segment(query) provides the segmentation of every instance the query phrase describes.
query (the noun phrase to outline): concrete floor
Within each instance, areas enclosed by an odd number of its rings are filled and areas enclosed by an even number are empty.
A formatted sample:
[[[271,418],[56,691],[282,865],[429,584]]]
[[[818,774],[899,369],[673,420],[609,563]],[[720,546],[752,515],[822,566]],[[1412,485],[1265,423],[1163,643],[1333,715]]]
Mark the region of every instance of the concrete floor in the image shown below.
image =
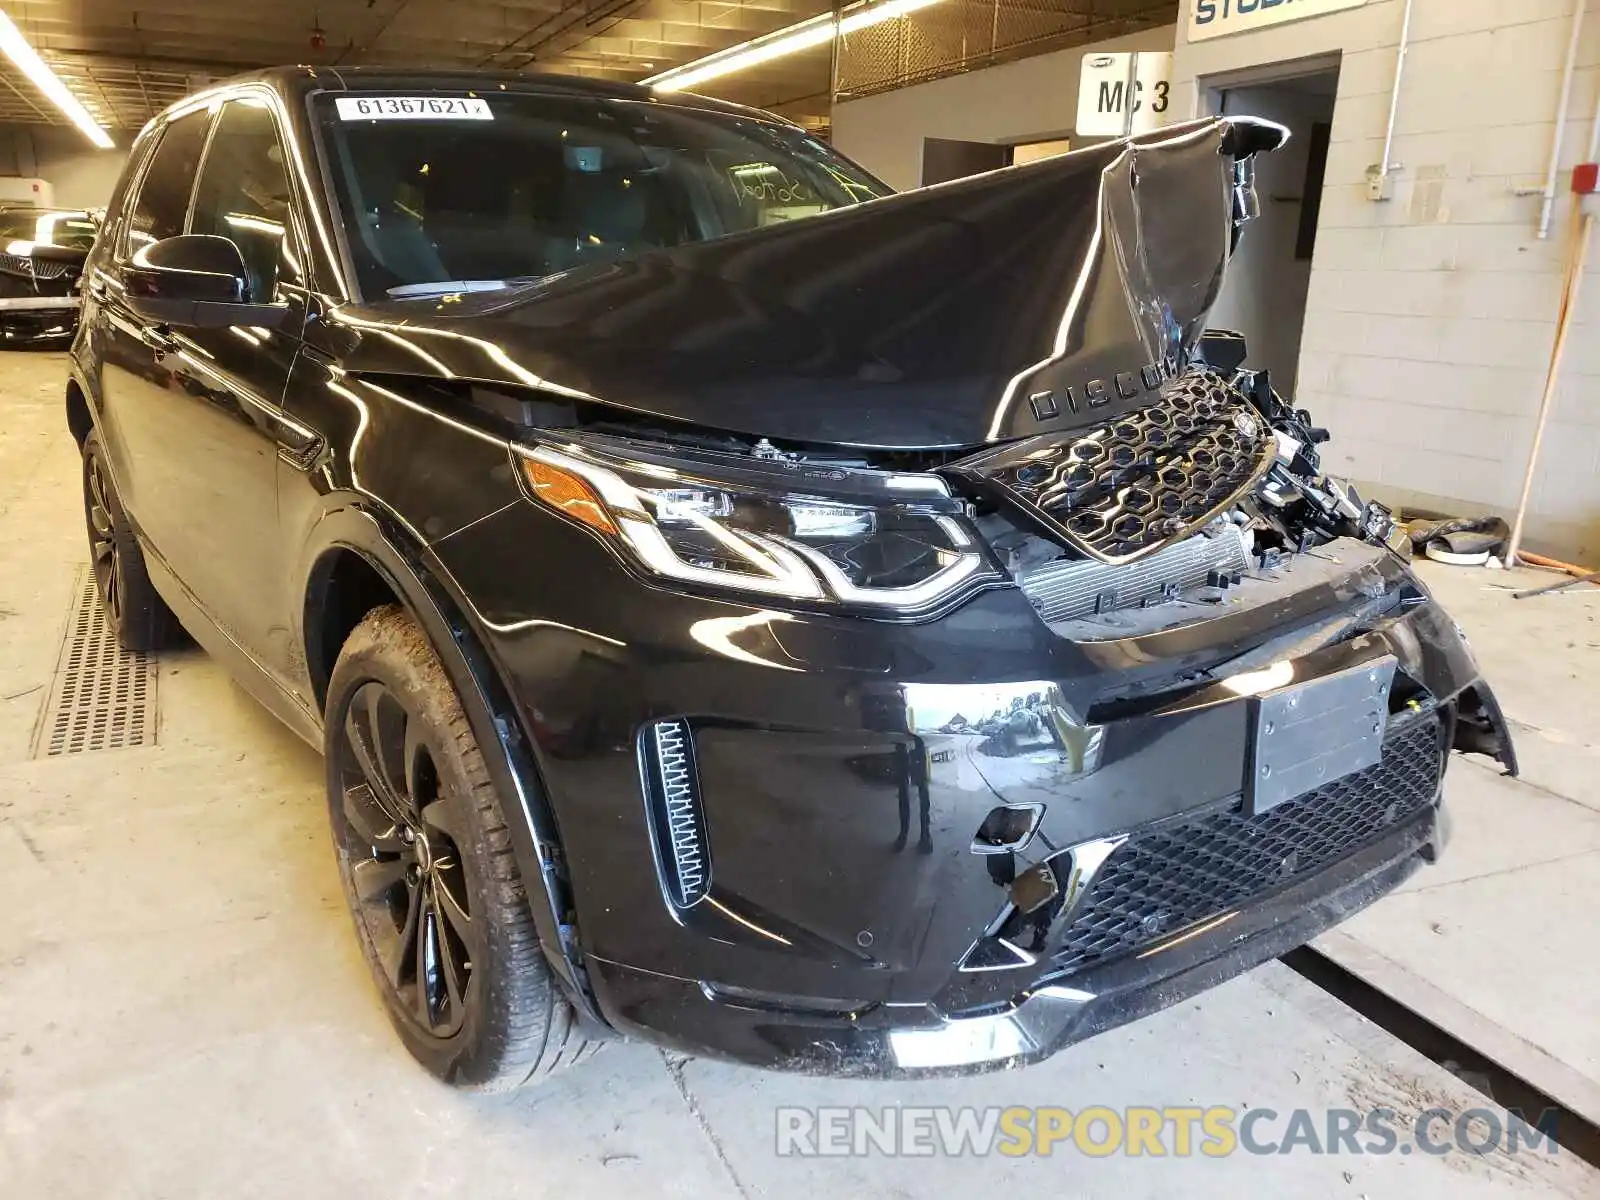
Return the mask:
[[[1542,597],[1516,600],[1511,593],[1561,578],[1543,571],[1494,572],[1424,563],[1418,567],[1429,587],[1464,628],[1514,730],[1523,775],[1510,780],[1483,759],[1455,759],[1446,789],[1454,834],[1446,857],[1384,900],[1318,941],[1319,949],[1594,1122],[1600,1124],[1600,1027],[1592,1000],[1600,986],[1600,908],[1594,901],[1600,871],[1600,708],[1592,699],[1600,661],[1600,588],[1585,585]]]
[[[497,1099],[458,1095],[434,1083],[407,1059],[382,1015],[338,897],[317,760],[193,650],[161,663],[159,746],[43,760],[29,759],[31,734],[51,676],[84,550],[75,452],[62,424],[60,356],[0,354],[0,913],[0,1195],[7,1198],[464,1196],[472,1198],[580,1194],[749,1196],[950,1194],[1049,1188],[1051,1195],[1385,1197],[1579,1196],[1600,1193],[1600,1176],[1569,1156],[1236,1156],[1215,1160],[1142,1157],[794,1159],[774,1154],[776,1105],[1250,1105],[1277,1109],[1392,1106],[1405,1118],[1429,1107],[1482,1108],[1483,1097],[1276,964],[1135,1026],[1108,1034],[1025,1072],[917,1085],[850,1083],[766,1074],[709,1061],[672,1059],[645,1045],[621,1044],[542,1090]],[[1559,1025],[1594,1022],[1590,1003],[1557,1013]],[[1523,913],[1512,931],[1548,924]]]

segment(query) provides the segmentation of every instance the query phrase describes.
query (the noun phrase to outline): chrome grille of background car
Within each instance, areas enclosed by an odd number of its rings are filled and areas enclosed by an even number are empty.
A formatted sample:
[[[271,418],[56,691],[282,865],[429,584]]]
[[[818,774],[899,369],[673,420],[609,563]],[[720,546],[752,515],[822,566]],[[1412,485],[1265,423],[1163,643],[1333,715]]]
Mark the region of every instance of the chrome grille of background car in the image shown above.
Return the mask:
[[[72,269],[69,264],[57,262],[39,262],[29,257],[10,254],[0,254],[0,270],[20,275],[33,277],[43,280],[53,280],[63,277]]]
[[[1195,924],[1258,902],[1326,868],[1420,814],[1435,799],[1442,771],[1441,720],[1432,709],[1392,718],[1381,762],[1254,817],[1244,815],[1241,804],[1167,821],[1138,830],[1110,855],[1050,961],[1055,970],[1077,971],[1137,952]]]
[[[1037,523],[1089,557],[1113,564],[1130,562],[1197,531],[1256,482],[1272,463],[1277,447],[1270,427],[1242,393],[1213,371],[1193,371],[1164,385],[1160,399],[1087,431],[1037,437],[954,464],[952,469],[1020,501]]]

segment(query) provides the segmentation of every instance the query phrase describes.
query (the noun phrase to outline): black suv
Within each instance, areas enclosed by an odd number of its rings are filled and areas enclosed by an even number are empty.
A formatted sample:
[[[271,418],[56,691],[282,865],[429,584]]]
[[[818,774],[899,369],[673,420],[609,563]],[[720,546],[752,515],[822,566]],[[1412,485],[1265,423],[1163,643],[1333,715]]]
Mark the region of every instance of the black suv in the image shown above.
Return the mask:
[[[1439,850],[1441,776],[1452,747],[1515,763],[1505,725],[1456,628],[1417,581],[1389,514],[1319,470],[1320,431],[1245,366],[1241,339],[1205,327],[1241,227],[1255,211],[1252,163],[1286,136],[1267,122],[1218,118],[901,196],[783,120],[706,99],[571,79],[296,69],[229,82],[170,109],[139,137],[92,257],[66,412],[83,454],[88,530],[104,605],[125,646],[156,648],[177,620],[271,710],[325,754],[333,836],[358,935],[400,1036],[427,1068],[462,1086],[509,1086],[570,1062],[614,1031],[777,1068],[882,1075],[1013,1066],[1195,992],[1297,944],[1391,888]]]

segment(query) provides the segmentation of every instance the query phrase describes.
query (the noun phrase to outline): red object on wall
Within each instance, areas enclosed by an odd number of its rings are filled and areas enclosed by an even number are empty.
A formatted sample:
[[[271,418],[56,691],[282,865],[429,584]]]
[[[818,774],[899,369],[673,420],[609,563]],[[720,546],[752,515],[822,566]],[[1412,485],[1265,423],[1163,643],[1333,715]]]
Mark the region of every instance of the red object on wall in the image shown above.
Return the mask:
[[[1595,194],[1600,188],[1600,163],[1584,163],[1575,168],[1573,178],[1573,189],[1575,193],[1585,195]]]

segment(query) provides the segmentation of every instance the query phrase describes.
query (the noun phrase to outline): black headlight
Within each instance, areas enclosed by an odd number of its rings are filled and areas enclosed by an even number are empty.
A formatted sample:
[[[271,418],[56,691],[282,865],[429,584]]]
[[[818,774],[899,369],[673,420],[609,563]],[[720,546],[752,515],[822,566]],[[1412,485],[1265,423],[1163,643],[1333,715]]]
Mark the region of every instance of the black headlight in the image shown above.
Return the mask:
[[[601,534],[637,566],[654,575],[688,584],[825,604],[841,604],[889,615],[916,615],[937,608],[1002,579],[945,481],[937,476],[773,459],[767,460],[602,435],[565,433],[535,446],[516,448],[533,497]]]

